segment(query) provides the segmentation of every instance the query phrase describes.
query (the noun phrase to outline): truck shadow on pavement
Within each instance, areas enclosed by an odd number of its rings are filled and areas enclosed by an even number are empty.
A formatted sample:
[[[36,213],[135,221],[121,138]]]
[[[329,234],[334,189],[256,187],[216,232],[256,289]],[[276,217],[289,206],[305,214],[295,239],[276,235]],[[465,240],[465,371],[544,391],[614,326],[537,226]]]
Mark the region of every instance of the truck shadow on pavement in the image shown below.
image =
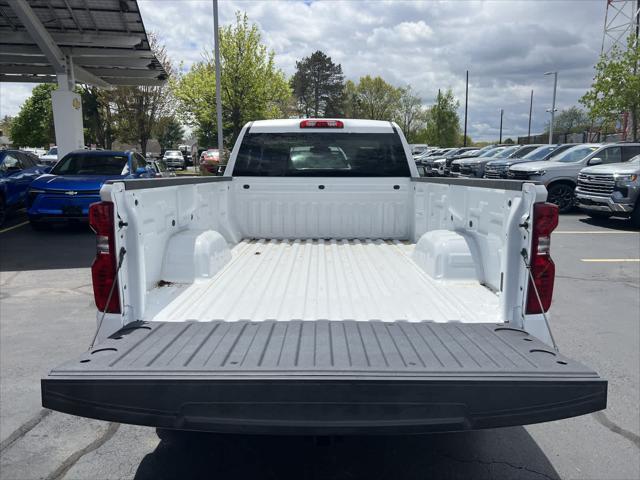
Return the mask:
[[[0,240],[2,247],[0,251],[0,271],[19,271],[82,268],[90,267],[95,255],[95,235],[86,224],[73,224],[56,226],[43,231],[35,231],[27,224],[1,234]]]
[[[134,480],[161,479],[233,479],[256,478],[283,479],[475,479],[522,479],[559,478],[558,474],[542,451],[523,427],[456,433],[407,436],[363,436],[322,438],[289,436],[281,437],[181,433],[177,438],[160,434],[163,439],[154,451],[145,456],[137,470]]]

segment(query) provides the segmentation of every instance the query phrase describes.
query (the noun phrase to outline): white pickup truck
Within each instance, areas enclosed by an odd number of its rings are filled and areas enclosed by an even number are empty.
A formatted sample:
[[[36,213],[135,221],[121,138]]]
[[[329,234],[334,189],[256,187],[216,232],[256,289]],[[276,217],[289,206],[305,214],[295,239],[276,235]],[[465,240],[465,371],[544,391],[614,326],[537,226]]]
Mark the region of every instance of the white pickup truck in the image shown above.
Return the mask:
[[[380,120],[259,120],[245,125],[233,150],[224,177],[192,177],[114,181],[101,189],[102,201],[91,207],[90,222],[97,235],[97,254],[92,269],[98,322],[97,341],[88,351],[51,371],[41,382],[44,407],[92,418],[171,429],[255,433],[333,434],[447,431],[527,424],[576,416],[606,408],[607,382],[590,369],[558,353],[547,320],[556,269],[550,257],[550,235],[557,223],[557,207],[546,203],[546,190],[535,183],[506,180],[419,178],[407,142],[396,124]]]

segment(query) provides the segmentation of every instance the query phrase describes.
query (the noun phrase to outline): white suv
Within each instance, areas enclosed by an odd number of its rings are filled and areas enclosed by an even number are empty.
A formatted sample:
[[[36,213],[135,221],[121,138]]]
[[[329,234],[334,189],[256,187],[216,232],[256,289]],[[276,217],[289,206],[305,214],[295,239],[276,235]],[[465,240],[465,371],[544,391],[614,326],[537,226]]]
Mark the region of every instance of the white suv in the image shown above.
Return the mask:
[[[575,204],[574,190],[577,183],[578,173],[586,166],[602,164],[626,162],[636,155],[640,154],[640,143],[614,143],[610,144],[583,144],[577,145],[545,161],[523,163],[514,165],[509,169],[508,178],[520,180],[533,180],[544,184],[548,191],[548,201],[557,205],[562,213],[568,212]]]

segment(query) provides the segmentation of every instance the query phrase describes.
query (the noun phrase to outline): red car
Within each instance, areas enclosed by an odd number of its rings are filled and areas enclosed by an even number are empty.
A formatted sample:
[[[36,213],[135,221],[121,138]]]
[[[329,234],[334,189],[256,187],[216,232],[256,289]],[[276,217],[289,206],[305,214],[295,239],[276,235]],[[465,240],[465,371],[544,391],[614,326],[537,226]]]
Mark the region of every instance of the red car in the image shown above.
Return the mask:
[[[220,155],[218,149],[209,149],[201,153],[200,160],[200,169],[202,173],[207,173],[216,174],[218,170],[220,163]]]

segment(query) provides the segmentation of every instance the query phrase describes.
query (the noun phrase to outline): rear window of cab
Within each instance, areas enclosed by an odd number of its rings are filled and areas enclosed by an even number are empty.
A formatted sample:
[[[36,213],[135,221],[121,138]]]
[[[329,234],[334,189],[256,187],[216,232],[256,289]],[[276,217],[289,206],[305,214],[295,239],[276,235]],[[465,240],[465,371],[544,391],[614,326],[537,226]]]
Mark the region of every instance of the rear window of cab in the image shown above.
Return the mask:
[[[401,142],[397,133],[331,133],[289,132],[287,133],[249,133],[243,138],[233,171],[233,176],[268,176],[291,177],[341,176],[346,177],[410,177],[409,165]]]

